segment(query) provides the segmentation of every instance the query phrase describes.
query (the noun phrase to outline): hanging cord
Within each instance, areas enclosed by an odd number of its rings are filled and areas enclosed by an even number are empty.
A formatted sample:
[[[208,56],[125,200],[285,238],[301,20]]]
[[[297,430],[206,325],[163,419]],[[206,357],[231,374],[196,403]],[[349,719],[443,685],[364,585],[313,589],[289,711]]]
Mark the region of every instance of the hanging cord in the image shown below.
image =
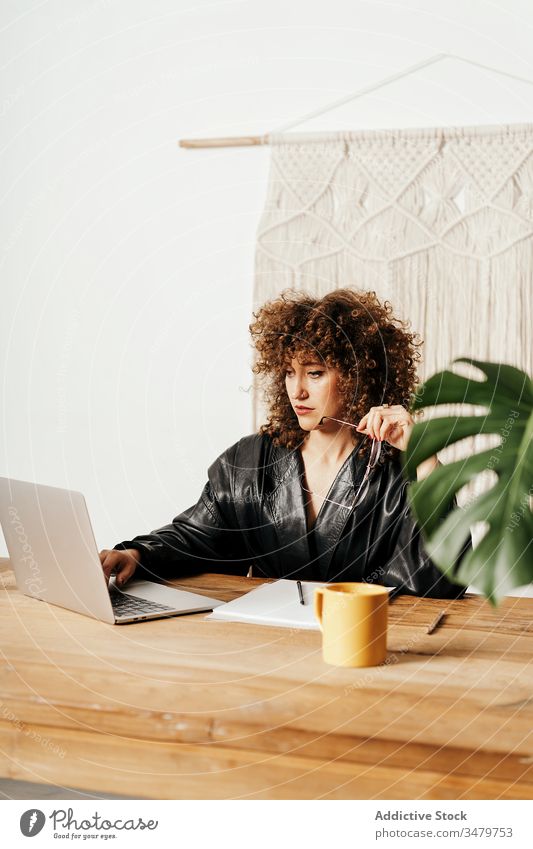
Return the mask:
[[[533,79],[522,77],[485,64],[450,53],[440,53],[384,79],[360,89],[349,95],[273,130],[269,133],[259,136],[248,136],[221,138],[195,139],[182,139],[178,142],[182,148],[204,148],[246,146],[258,146],[268,144],[277,133],[281,134],[304,122],[327,113],[338,107],[351,102],[365,95],[376,91],[398,80],[411,75],[422,69],[446,59],[452,59],[496,74],[512,80],[533,85]]]
[[[527,83],[533,85],[533,79],[524,78],[478,62],[463,57],[448,53],[442,53],[409,67],[395,74],[363,88],[341,99],[275,129],[269,135],[285,132],[304,122],[320,116],[336,108],[353,101],[365,95],[376,91],[398,80],[411,75],[422,69],[446,59],[453,59],[509,78],[513,80]]]

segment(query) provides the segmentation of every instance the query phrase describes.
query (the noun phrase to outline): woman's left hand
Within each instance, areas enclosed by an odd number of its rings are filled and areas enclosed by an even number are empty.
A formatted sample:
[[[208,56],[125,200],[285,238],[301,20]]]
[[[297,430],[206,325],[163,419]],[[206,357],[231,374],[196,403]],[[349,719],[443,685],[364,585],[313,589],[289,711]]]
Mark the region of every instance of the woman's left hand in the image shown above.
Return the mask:
[[[369,412],[361,419],[357,427],[357,431],[368,435],[381,441],[385,440],[394,447],[405,452],[414,423],[414,421],[410,413],[401,405],[387,406],[370,407]]]

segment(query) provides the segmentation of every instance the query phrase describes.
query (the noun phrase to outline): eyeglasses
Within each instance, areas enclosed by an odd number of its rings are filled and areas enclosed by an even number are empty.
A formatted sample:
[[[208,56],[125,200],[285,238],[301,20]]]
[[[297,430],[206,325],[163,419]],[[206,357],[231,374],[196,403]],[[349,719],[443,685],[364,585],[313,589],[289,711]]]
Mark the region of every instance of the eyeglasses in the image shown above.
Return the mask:
[[[325,502],[329,502],[341,507],[352,509],[361,504],[366,496],[368,492],[370,480],[370,474],[377,464],[381,453],[381,441],[372,438],[372,443],[369,460],[362,480],[357,490],[353,503],[349,504],[343,504],[327,498],[323,498]],[[355,424],[329,416],[325,416],[320,419],[319,426],[323,423],[324,419],[328,419],[356,428]],[[315,494],[303,485],[303,475],[301,475],[301,484],[303,489],[310,494]]]

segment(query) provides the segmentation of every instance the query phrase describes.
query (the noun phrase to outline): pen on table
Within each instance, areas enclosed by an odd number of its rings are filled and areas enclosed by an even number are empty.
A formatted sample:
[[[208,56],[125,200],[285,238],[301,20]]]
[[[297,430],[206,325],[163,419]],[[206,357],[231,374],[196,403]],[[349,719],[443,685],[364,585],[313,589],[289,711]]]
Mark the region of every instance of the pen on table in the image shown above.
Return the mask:
[[[297,583],[297,587],[299,596],[299,600],[301,605],[305,605],[305,600],[303,594],[302,588],[301,581],[298,580],[296,583]]]
[[[443,610],[435,618],[428,626],[426,632],[427,634],[431,634],[438,626],[444,617],[447,611]]]

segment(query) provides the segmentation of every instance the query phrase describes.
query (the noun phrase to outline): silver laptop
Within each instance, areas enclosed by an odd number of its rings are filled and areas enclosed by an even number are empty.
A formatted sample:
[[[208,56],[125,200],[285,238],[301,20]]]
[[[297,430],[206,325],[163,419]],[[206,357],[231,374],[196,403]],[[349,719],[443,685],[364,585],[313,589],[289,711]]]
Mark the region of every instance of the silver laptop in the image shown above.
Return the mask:
[[[111,624],[122,624],[210,610],[221,604],[218,600],[193,593],[175,589],[150,581],[132,579],[120,590],[112,577],[108,587],[99,556],[84,497],[79,492],[0,477],[0,519],[18,588],[30,597],[66,608]]]

